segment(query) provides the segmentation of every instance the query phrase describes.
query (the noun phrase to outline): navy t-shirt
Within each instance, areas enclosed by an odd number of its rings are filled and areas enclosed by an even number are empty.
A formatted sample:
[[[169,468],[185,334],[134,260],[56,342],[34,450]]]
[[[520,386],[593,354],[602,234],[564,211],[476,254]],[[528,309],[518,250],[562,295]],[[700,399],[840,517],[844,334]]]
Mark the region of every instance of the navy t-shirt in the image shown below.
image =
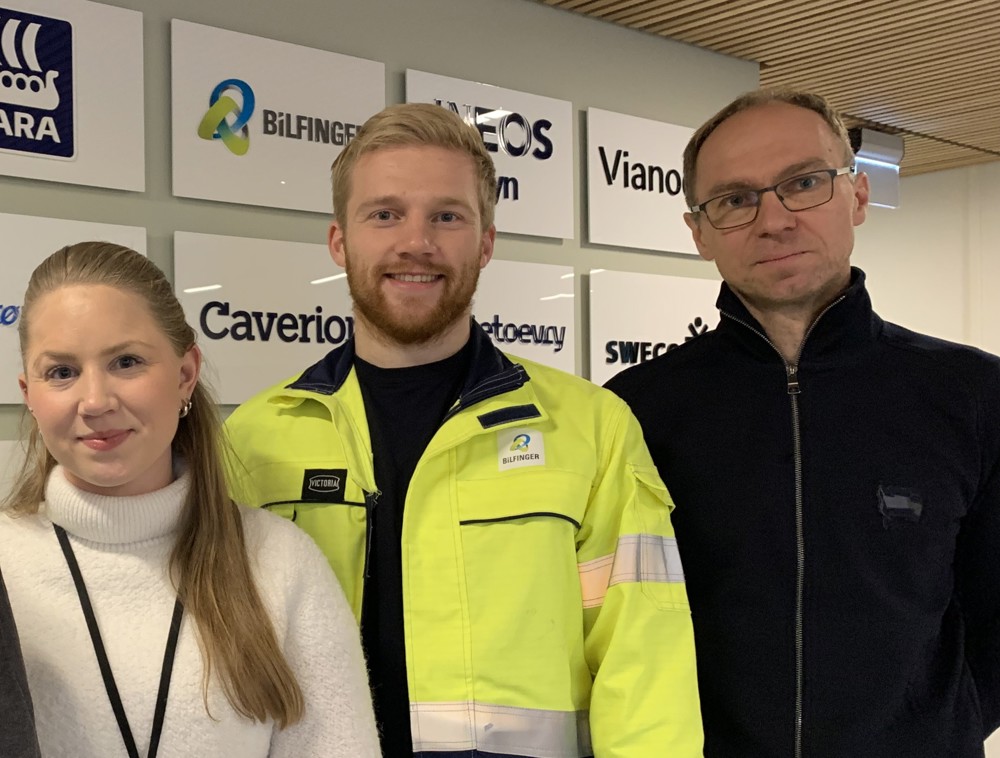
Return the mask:
[[[380,493],[374,506],[369,508],[370,550],[367,563],[362,605],[361,636],[368,664],[376,718],[381,736],[383,755],[392,758],[412,755],[403,622],[401,546],[404,504],[411,477],[422,454],[460,393],[468,370],[471,353],[469,343],[455,355],[438,362],[405,368],[381,368],[355,357],[355,366],[362,391],[373,451],[375,479]]]

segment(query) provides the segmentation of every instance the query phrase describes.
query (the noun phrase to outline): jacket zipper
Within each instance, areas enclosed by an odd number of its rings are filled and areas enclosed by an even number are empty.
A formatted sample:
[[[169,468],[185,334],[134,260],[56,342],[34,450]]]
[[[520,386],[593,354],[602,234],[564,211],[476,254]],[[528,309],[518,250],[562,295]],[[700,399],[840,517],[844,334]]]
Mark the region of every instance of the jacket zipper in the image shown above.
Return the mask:
[[[373,493],[365,492],[366,521],[365,554],[363,576],[362,597],[364,597],[370,573],[370,555],[374,536],[376,508],[381,492],[376,489]],[[479,396],[475,395],[478,386],[469,391],[467,398],[472,395],[472,401],[463,406],[461,397],[455,403],[442,420],[441,425],[462,410],[475,404],[523,385],[524,381],[519,377],[500,382],[482,392]]]
[[[792,416],[793,450],[795,490],[796,575],[795,650],[796,691],[795,696],[795,758],[802,758],[804,671],[804,615],[805,549],[802,480],[802,454],[798,397],[800,390],[798,379],[798,362],[790,365],[786,363],[787,379],[787,390],[790,397]]]
[[[373,539],[373,534],[375,526],[375,511],[378,499],[382,493],[378,490],[370,493],[366,492],[364,494],[366,513],[366,530],[365,553],[363,576],[363,594],[369,577],[370,561],[370,556]]]
[[[796,574],[796,592],[794,634],[795,656],[795,701],[794,758],[803,758],[804,701],[804,608],[805,560],[804,515],[802,479],[802,458],[799,405],[798,398],[801,391],[798,379],[799,364],[805,344],[819,320],[833,307],[845,298],[841,295],[822,310],[809,326],[800,344],[794,363],[789,363],[766,335],[746,322],[722,310],[722,315],[743,326],[760,337],[778,354],[785,366],[787,390],[790,399],[792,422],[795,496]]]

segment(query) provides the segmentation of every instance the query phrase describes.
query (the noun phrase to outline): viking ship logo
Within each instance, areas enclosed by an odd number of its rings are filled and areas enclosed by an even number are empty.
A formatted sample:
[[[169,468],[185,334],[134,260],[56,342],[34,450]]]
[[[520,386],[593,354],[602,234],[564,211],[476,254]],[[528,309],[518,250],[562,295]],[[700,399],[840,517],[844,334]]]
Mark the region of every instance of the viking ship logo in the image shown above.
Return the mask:
[[[59,103],[59,94],[54,83],[60,72],[54,70],[43,71],[38,59],[36,46],[41,23],[30,23],[25,25],[19,47],[17,43],[17,34],[21,26],[20,19],[8,19],[3,25],[0,34],[0,52],[8,68],[0,70],[0,102],[50,111],[55,110]],[[21,56],[17,55],[20,46]]]
[[[0,7],[0,149],[62,157],[72,157],[74,153],[73,102],[73,74],[72,27],[69,22]]]

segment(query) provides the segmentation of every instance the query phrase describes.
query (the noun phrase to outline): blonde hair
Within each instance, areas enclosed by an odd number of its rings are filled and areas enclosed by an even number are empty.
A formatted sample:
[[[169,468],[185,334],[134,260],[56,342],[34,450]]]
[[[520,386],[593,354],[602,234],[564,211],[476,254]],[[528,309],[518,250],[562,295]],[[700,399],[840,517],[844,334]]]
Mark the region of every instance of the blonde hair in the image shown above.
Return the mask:
[[[478,131],[446,107],[425,103],[408,103],[388,107],[368,119],[348,145],[336,158],[331,166],[334,215],[342,225],[346,223],[346,210],[351,188],[351,175],[358,160],[367,153],[386,148],[413,146],[432,146],[455,150],[466,154],[473,160],[477,182],[481,230],[486,231],[494,222],[496,199],[496,178],[494,164]]]
[[[191,480],[169,564],[171,578],[187,613],[196,621],[204,666],[203,695],[208,710],[208,686],[213,670],[230,705],[242,715],[262,722],[270,716],[282,729],[300,720],[305,708],[301,689],[278,643],[274,627],[261,599],[251,570],[240,513],[227,492],[222,450],[221,422],[211,393],[199,382],[194,389],[190,411],[180,423],[172,444],[174,454],[185,461]],[[196,336],[163,273],[145,257],[127,248],[108,243],[85,242],[63,248],[47,258],[33,271],[23,302],[18,329],[22,358],[27,355],[33,307],[42,296],[72,285],[103,285],[135,294],[142,300],[179,357],[194,347]],[[26,413],[27,435],[26,457],[10,494],[3,502],[3,507],[19,514],[35,513],[44,497],[47,479],[57,462],[45,447],[33,417]]]
[[[683,187],[686,204],[690,207],[697,203],[695,192],[697,158],[705,141],[724,121],[743,111],[775,103],[781,103],[806,109],[817,113],[829,127],[836,138],[843,144],[845,161],[852,162],[854,154],[846,127],[838,114],[823,97],[815,93],[787,88],[762,88],[745,93],[734,100],[713,116],[692,135],[683,153]]]

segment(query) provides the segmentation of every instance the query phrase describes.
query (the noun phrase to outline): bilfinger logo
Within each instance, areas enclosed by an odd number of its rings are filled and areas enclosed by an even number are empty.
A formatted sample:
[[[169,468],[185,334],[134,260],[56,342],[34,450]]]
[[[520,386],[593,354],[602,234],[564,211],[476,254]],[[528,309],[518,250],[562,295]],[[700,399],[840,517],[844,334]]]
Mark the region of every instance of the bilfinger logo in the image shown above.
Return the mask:
[[[510,447],[510,451],[528,450],[530,444],[531,438],[528,434],[519,434],[514,439]]]
[[[197,132],[199,137],[206,140],[221,139],[223,143],[232,154],[239,156],[245,155],[249,149],[249,131],[247,125],[254,112],[255,106],[255,96],[251,87],[244,81],[234,78],[222,81],[213,90],[209,99],[210,106],[198,127]],[[238,93],[242,104],[238,103],[231,95]],[[233,115],[232,124],[227,120]]]

